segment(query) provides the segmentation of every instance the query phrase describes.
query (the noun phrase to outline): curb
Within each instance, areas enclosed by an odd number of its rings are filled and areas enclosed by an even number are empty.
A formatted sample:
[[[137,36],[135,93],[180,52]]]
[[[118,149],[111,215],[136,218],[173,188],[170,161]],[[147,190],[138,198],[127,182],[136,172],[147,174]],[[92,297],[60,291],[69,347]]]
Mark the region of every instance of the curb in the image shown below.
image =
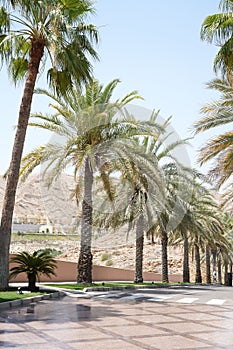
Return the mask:
[[[114,291],[131,290],[136,290],[140,288],[140,289],[147,288],[155,289],[156,288],[168,287],[168,285],[164,285],[160,287],[161,286],[155,285],[149,285],[147,286],[143,285],[140,285],[136,286],[124,286],[106,287],[88,287],[83,289],[84,294],[85,293],[87,292],[100,291]]]
[[[61,291],[55,291],[55,292],[47,294],[31,297],[9,301],[0,303],[0,310],[4,309],[9,308],[24,306],[28,305],[32,303],[37,302],[44,300],[55,299],[62,297],[66,294],[65,293]]]
[[[125,286],[105,287],[87,287],[83,289],[83,291],[84,293],[96,291],[102,291],[100,292],[109,291],[135,290],[140,289],[150,289],[169,288],[173,289],[171,288],[177,289],[187,287],[203,286],[204,287],[208,286],[211,287],[213,286],[216,287],[216,285],[198,284],[185,284],[187,283],[174,285],[167,283],[169,284],[160,284],[162,285],[157,284],[145,285],[129,286]]]

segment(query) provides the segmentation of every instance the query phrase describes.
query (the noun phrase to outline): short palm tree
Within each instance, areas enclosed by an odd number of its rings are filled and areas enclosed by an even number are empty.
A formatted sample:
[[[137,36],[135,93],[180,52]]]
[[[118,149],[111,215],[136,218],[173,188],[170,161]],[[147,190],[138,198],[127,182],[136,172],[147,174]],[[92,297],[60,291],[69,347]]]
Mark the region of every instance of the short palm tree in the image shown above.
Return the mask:
[[[12,220],[16,192],[19,176],[20,165],[31,107],[35,84],[40,72],[46,67],[46,59],[50,64],[47,74],[50,85],[59,93],[69,91],[73,84],[78,84],[85,82],[91,78],[91,66],[88,56],[97,59],[97,55],[92,45],[97,42],[98,37],[95,27],[90,24],[85,24],[86,16],[94,11],[90,0],[75,0],[71,1],[53,0],[35,0],[31,1],[25,0],[0,1],[0,63],[5,63],[14,82],[25,80],[24,89],[20,107],[11,161],[8,172],[2,211],[0,230],[0,288],[6,288],[8,283],[9,259],[9,250]]]
[[[28,280],[28,289],[32,292],[39,290],[36,286],[36,282],[41,274],[46,276],[51,277],[51,275],[55,275],[56,262],[51,254],[46,251],[36,251],[31,254],[25,251],[20,253],[16,254],[11,258],[11,262],[16,264],[16,266],[12,267],[10,271],[10,278],[14,278],[21,273],[26,273]]]

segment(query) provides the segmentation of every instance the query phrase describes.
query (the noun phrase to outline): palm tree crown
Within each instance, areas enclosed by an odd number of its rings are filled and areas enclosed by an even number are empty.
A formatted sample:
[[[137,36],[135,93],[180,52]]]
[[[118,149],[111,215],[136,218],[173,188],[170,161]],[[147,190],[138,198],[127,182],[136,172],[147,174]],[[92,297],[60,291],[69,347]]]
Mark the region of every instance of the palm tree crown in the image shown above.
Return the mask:
[[[45,67],[46,58],[48,58],[51,66],[48,70],[47,75],[51,87],[56,87],[56,90],[64,93],[75,83],[85,82],[91,78],[91,65],[86,55],[97,58],[97,54],[92,45],[98,41],[98,36],[96,28],[91,24],[85,24],[84,21],[88,15],[94,11],[90,1],[86,1],[75,0],[68,2],[60,0],[44,0],[43,2],[36,0],[34,1],[11,1],[12,6],[6,7],[2,6],[0,9],[1,14],[0,29],[1,33],[0,42],[0,55],[2,62],[6,63],[10,74],[14,82],[25,77],[27,72],[33,63],[31,62],[32,56],[36,56],[38,60],[43,62],[42,72]]]
[[[56,262],[51,254],[46,251],[36,251],[31,254],[25,251],[15,255],[11,258],[11,262],[18,264],[11,268],[10,278],[15,277],[19,274],[25,272],[27,275],[29,284],[28,286],[29,290],[34,291],[37,289],[35,284],[37,279],[39,278],[40,274],[44,274],[49,277],[51,277],[51,275],[55,275],[54,269],[56,268]]]
[[[214,42],[217,46],[221,46],[215,58],[214,63],[214,68],[215,72],[220,70],[224,77],[226,76],[230,82],[232,80],[233,60],[232,47],[233,49],[233,4],[232,0],[221,0],[219,7],[222,12],[220,13],[208,16],[204,21],[201,27],[201,39],[206,41],[210,43]]]
[[[214,180],[218,186],[222,186],[231,176],[233,172],[233,155],[232,151],[233,143],[233,131],[227,131],[214,137],[201,147],[198,159],[201,165],[207,162],[214,161],[209,171],[212,182]],[[194,124],[194,129],[196,134],[213,128],[232,123],[233,121],[232,109],[233,105],[233,88],[227,80],[221,79],[215,79],[207,84],[208,88],[216,90],[220,93],[220,98],[217,100],[207,104],[202,107],[201,112],[204,116]]]

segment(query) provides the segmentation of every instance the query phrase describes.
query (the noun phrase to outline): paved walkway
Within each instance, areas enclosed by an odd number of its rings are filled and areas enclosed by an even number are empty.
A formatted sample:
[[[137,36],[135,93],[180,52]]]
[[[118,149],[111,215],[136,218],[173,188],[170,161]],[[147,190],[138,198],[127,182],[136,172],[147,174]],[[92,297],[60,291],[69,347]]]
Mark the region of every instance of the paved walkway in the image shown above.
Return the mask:
[[[199,304],[233,306],[233,288],[229,287],[210,285],[190,285],[188,286],[174,286],[155,288],[146,288],[148,287],[140,288],[140,287],[135,290],[116,291],[112,290],[108,292],[104,291],[97,291],[93,288],[94,289],[86,294],[92,298],[111,299],[118,299],[122,301],[131,300],[143,301],[166,302],[171,302],[193,304]]]
[[[159,302],[146,300],[126,299],[84,298],[80,297],[72,297],[66,296],[56,300],[43,300],[24,307],[7,309],[0,311],[0,347],[8,350],[19,349],[26,350],[31,349],[42,350],[71,350],[75,349],[86,350],[99,350],[120,349],[124,350],[153,349],[173,350],[178,349],[204,349],[212,350],[223,349],[233,349],[233,305],[188,304],[184,303]]]

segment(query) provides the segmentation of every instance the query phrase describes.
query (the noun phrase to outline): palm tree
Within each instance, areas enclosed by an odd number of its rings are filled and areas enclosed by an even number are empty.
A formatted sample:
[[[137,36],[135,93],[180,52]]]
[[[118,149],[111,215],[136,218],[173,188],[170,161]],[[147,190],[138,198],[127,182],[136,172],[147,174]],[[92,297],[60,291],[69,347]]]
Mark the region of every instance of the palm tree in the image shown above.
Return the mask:
[[[140,284],[143,280],[143,251],[144,233],[146,232],[147,236],[160,233],[162,244],[162,274],[164,282],[168,282],[168,267],[167,248],[168,234],[165,229],[171,216],[171,207],[167,202],[169,201],[166,189],[170,186],[171,174],[175,176],[177,186],[174,197],[180,195],[182,191],[178,184],[182,175],[182,166],[178,167],[178,162],[175,158],[173,152],[175,148],[186,143],[186,140],[179,140],[171,142],[167,138],[172,134],[167,130],[170,122],[170,117],[162,124],[158,124],[157,120],[159,112],[153,112],[150,119],[150,123],[157,123],[157,127],[158,133],[152,136],[146,136],[137,140],[135,146],[137,157],[131,160],[133,167],[133,172],[127,166],[128,162],[124,159],[119,167],[115,166],[121,174],[121,181],[129,180],[130,193],[125,190],[119,191],[120,195],[116,197],[114,205],[115,211],[113,214],[102,215],[95,219],[98,224],[106,228],[112,227],[115,229],[128,223],[128,232],[136,227],[136,243],[135,266],[135,282]],[[142,156],[147,160],[147,164],[143,164],[142,159],[138,156],[142,151]],[[175,161],[170,164],[164,165],[168,160]],[[172,210],[176,211],[174,203]],[[177,166],[173,163],[177,162]],[[160,166],[159,162],[163,163]],[[102,210],[103,214],[106,211]]]
[[[128,228],[126,240],[131,230],[136,229],[135,271],[134,283],[143,283],[143,259],[144,233],[157,222],[157,212],[163,208],[164,195],[163,184],[163,179],[161,171],[158,167],[158,163],[153,154],[146,152],[145,142],[148,137],[152,140],[157,140],[161,132],[164,130],[162,125],[158,124],[156,120],[157,114],[153,112],[148,122],[150,127],[156,129],[154,135],[146,136],[138,138],[134,138],[132,146],[133,148],[125,154],[121,154],[119,158],[114,161],[108,169],[110,173],[118,172],[120,174],[117,181],[118,185],[112,204],[113,210],[109,212],[109,198],[103,200],[94,219],[96,226],[114,230],[127,224]]]
[[[233,172],[233,159],[232,155],[233,135],[233,131],[228,131],[210,139],[200,150],[198,160],[202,165],[213,160],[213,164],[209,171],[209,175],[212,181],[215,181],[220,188],[231,176]],[[229,83],[225,80],[216,79],[207,84],[208,88],[217,90],[221,95],[219,99],[203,106],[200,112],[205,116],[194,124],[194,129],[196,134],[220,126],[228,124],[233,122],[232,110],[233,104],[233,89]]]
[[[196,265],[196,282],[200,284],[202,279],[201,272],[201,255],[204,256],[204,249],[206,252],[206,261],[207,271],[206,275],[208,275],[207,283],[211,283],[210,276],[210,249],[216,246],[217,243],[220,246],[224,246],[226,242],[224,240],[222,236],[223,232],[223,228],[220,208],[215,199],[212,192],[206,188],[206,184],[203,182],[204,176],[196,172],[196,177],[194,178],[193,183],[183,183],[183,187],[186,188],[187,193],[191,191],[190,195],[186,195],[189,200],[183,200],[180,204],[181,209],[185,213],[181,221],[170,238],[171,243],[174,245],[179,244],[182,242],[184,247],[183,270],[183,282],[189,282],[189,252],[192,250]]]
[[[182,180],[184,184],[189,182],[193,175],[192,171],[180,164],[174,153],[177,147],[187,145],[187,140],[176,140],[171,142],[169,138],[172,134],[169,129],[170,121],[170,117],[161,125],[161,129],[157,138],[146,137],[143,139],[143,143],[145,150],[145,154],[151,155],[155,158],[156,168],[158,168],[163,180],[163,198],[159,205],[152,201],[149,206],[147,202],[145,207],[152,208],[153,206],[153,211],[146,209],[147,212],[150,213],[149,218],[150,223],[147,228],[147,236],[150,235],[159,234],[161,239],[162,267],[162,282],[169,283],[168,274],[168,235],[178,223],[184,213],[181,212],[177,205],[178,201],[184,199],[183,185],[181,185]],[[146,198],[150,197],[150,193],[147,193]],[[138,252],[143,251],[138,248]]]
[[[9,252],[12,219],[15,201],[15,195],[19,177],[20,163],[22,155],[34,89],[39,70],[43,71],[47,57],[51,65],[47,74],[50,85],[54,87],[56,93],[64,93],[69,90],[73,84],[78,84],[85,82],[91,78],[91,65],[87,57],[98,58],[92,46],[98,39],[97,31],[93,25],[84,23],[86,16],[94,11],[90,0],[79,0],[69,1],[53,0],[33,1],[21,0],[15,1],[1,1],[0,14],[0,60],[5,63],[14,82],[26,78],[19,113],[11,161],[8,172],[2,211],[0,230],[0,288],[6,288],[8,284]]]
[[[201,273],[201,254],[207,253],[206,260],[206,267],[209,269],[205,272],[208,277],[207,283],[210,283],[209,258],[208,256],[211,248],[213,256],[217,257],[217,253],[218,249],[225,250],[229,248],[225,239],[223,235],[223,224],[221,218],[219,206],[211,195],[207,193],[205,195],[203,192],[203,195],[195,199],[195,205],[193,214],[195,222],[194,231],[190,233],[192,238],[191,245],[193,248],[195,256],[196,268],[196,282],[200,284],[202,280]],[[216,271],[216,259],[214,263],[213,271]]]
[[[92,283],[92,255],[91,251],[93,203],[92,193],[94,176],[98,175],[109,198],[112,202],[114,195],[112,189],[110,175],[111,164],[115,164],[123,159],[133,158],[134,140],[136,136],[151,135],[155,132],[149,122],[140,122],[131,116],[125,115],[122,109],[128,103],[136,98],[140,98],[135,90],[114,103],[109,102],[119,80],[112,80],[105,88],[95,80],[86,86],[85,91],[74,90],[68,95],[58,98],[47,91],[39,90],[38,92],[50,97],[53,101],[54,114],[50,115],[35,114],[34,118],[41,120],[29,124],[52,131],[58,136],[63,136],[62,143],[47,144],[32,151],[22,161],[22,173],[27,175],[37,166],[42,163],[46,166],[45,171],[50,170],[49,177],[50,184],[69,165],[73,166],[76,185],[76,198],[78,203],[82,202],[81,237],[81,244],[78,265],[78,283]]]
[[[214,63],[214,69],[216,73],[219,69],[224,77],[226,77],[231,86],[233,82],[232,76],[233,64],[233,2],[230,0],[221,0],[219,7],[221,13],[211,15],[206,18],[203,23],[201,27],[201,31],[200,35],[202,40],[206,41],[209,43],[213,43],[220,48],[215,58]]]
[[[143,259],[144,237],[144,233],[152,229],[155,225],[157,221],[157,213],[162,211],[164,206],[164,193],[162,173],[158,166],[157,160],[153,155],[145,153],[144,157],[151,163],[152,168],[152,172],[146,170],[145,165],[142,170],[139,165],[134,173],[135,174],[139,175],[137,184],[132,178],[130,180],[133,194],[130,200],[128,200],[128,206],[125,206],[125,212],[123,214],[123,219],[121,224],[128,220],[128,233],[136,225],[136,240],[135,263],[135,272],[134,283],[143,283]],[[119,199],[122,201],[123,198]]]
[[[172,162],[165,164],[162,168],[164,172],[165,179],[166,193],[165,210],[160,215],[159,223],[161,239],[162,257],[162,277],[164,282],[169,282],[168,277],[168,244],[171,242],[174,232],[178,230],[183,234],[182,236],[188,244],[188,233],[184,224],[185,219],[188,214],[188,204],[192,199],[193,177],[195,176],[195,172],[191,169],[182,165],[172,156]],[[187,142],[182,140],[178,142],[181,144]],[[171,239],[169,239],[169,235],[171,235]],[[185,249],[188,248],[186,244]],[[174,143],[173,147],[175,147]]]
[[[10,278],[14,278],[21,273],[26,273],[28,280],[28,289],[32,292],[38,291],[38,288],[36,287],[36,283],[41,273],[51,278],[51,275],[55,275],[54,269],[56,268],[56,262],[53,258],[52,254],[45,251],[36,251],[31,254],[25,251],[15,255],[11,258],[11,262],[18,264],[11,268]]]

